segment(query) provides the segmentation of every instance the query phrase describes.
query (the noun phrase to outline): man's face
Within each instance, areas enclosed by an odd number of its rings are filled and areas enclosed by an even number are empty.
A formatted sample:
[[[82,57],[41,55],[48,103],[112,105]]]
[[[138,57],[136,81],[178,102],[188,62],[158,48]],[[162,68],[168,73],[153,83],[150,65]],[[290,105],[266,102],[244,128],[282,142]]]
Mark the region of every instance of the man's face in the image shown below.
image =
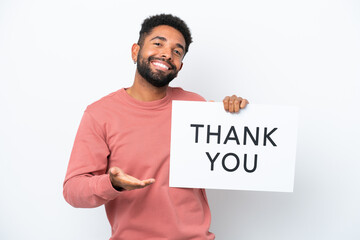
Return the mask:
[[[149,35],[146,36],[143,43],[138,52],[137,57],[137,70],[142,77],[151,84],[156,87],[163,87],[167,85],[175,78],[182,67],[182,61],[185,51],[185,40],[182,34],[177,30],[169,26],[161,25],[154,28]]]

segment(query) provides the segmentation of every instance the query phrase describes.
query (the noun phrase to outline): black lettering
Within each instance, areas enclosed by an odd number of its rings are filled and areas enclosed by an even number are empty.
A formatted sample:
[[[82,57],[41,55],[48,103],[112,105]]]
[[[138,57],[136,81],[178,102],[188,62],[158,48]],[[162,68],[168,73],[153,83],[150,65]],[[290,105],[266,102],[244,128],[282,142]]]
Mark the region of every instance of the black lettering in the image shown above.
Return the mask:
[[[215,170],[214,169],[214,163],[217,158],[218,157],[220,153],[218,153],[216,154],[214,159],[212,159],[212,158],[208,152],[206,152],[206,154],[208,157],[211,163],[211,171]]]
[[[195,133],[195,143],[198,143],[198,131],[200,127],[204,127],[204,125],[200,124],[192,124],[189,126],[194,127],[196,128]]]
[[[218,125],[218,131],[216,132],[210,132],[210,125],[208,125],[207,128],[207,143],[211,142],[210,141],[210,135],[211,135],[217,136],[217,143],[220,144],[220,139],[221,127],[222,126]]]
[[[254,159],[254,164],[253,169],[249,170],[247,167],[247,154],[244,154],[244,169],[246,172],[251,173],[255,171],[257,167],[257,154],[253,155],[255,156]]]
[[[222,160],[222,165],[225,170],[229,172],[233,172],[233,171],[237,170],[238,166],[239,168],[240,162],[240,161],[237,155],[233,153],[228,153],[225,155],[224,156]],[[234,156],[237,162],[235,167],[231,169],[227,168],[226,164],[225,166],[225,161],[228,156]]]
[[[235,130],[234,126],[231,126],[231,127],[228,133],[224,142],[224,144],[226,144],[228,140],[235,140],[238,145],[241,143],[239,142],[237,134]],[[233,133],[234,137],[230,137],[231,133]]]
[[[277,146],[274,141],[270,138],[270,136],[273,132],[277,130],[277,128],[275,128],[268,133],[267,134],[267,129],[265,126],[264,131],[264,140],[263,145],[266,146],[266,139],[268,139],[271,143],[273,146]]]
[[[243,144],[246,145],[246,141],[247,137],[245,136],[249,135],[252,141],[255,145],[256,146],[258,145],[259,139],[259,127],[256,128],[256,138],[254,138],[254,137],[250,131],[248,127],[244,127],[244,135]]]

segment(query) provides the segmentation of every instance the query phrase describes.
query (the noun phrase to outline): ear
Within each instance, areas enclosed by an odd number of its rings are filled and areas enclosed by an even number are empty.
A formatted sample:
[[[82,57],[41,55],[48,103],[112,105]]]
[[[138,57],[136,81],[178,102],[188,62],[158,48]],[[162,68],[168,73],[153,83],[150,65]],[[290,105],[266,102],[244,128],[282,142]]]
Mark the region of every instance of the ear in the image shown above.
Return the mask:
[[[131,51],[132,58],[135,63],[137,62],[138,53],[140,49],[140,46],[138,44],[134,43],[132,46]]]
[[[181,70],[183,66],[183,62],[182,61],[179,69],[179,72]]]

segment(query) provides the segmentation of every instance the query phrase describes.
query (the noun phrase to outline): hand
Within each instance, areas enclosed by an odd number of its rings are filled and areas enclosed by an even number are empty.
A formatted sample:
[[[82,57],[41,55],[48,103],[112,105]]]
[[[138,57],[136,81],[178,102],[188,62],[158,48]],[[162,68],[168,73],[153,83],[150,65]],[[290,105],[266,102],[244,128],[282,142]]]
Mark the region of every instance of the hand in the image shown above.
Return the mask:
[[[238,97],[235,95],[230,96],[232,97],[226,96],[223,101],[224,107],[225,110],[230,112],[233,113],[241,111],[239,110],[245,108],[247,104],[249,104],[248,100],[246,99],[240,98],[242,97]]]
[[[152,179],[141,180],[126,174],[122,169],[115,167],[113,167],[109,169],[109,174],[111,182],[113,186],[118,188],[122,188],[125,190],[131,190],[143,188],[155,182],[155,179],[151,178]]]

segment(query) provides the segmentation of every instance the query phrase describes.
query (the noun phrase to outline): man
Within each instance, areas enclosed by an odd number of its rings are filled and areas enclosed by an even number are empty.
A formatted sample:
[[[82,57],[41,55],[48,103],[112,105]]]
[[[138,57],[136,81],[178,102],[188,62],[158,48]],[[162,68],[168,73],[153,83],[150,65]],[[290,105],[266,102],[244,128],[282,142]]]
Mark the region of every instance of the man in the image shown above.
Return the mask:
[[[204,101],[202,97],[196,94],[168,86],[169,82],[175,78],[183,65],[182,61],[192,40],[190,32],[186,24],[180,19],[171,15],[162,14],[147,18],[143,23],[138,43],[132,46],[132,58],[137,67],[133,84],[130,88],[121,89],[88,106],[83,115],[74,144],[64,184],[64,197],[73,207],[96,207],[104,204],[112,230],[112,239],[214,239],[214,234],[209,232],[210,222],[210,211],[204,189],[169,188],[170,125],[171,121],[171,100],[181,100]],[[248,104],[247,100],[233,96],[224,98],[224,109],[235,113]]]

